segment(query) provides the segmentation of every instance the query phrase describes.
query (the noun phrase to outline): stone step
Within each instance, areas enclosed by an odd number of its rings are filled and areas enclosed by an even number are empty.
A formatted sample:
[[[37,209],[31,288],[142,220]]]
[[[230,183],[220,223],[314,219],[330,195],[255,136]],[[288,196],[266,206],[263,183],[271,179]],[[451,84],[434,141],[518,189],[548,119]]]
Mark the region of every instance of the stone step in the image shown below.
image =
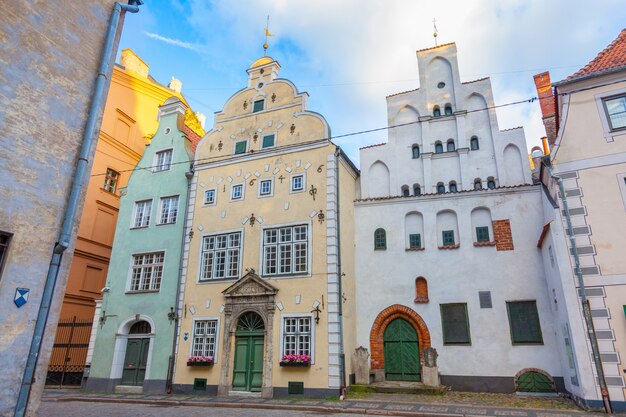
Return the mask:
[[[228,396],[231,397],[237,397],[256,398],[261,398],[261,392],[240,391],[230,390],[232,391],[228,391]]]
[[[421,393],[426,394],[438,394],[446,391],[446,387],[439,386],[441,387],[428,386],[418,382],[405,383],[399,382],[383,382],[381,383],[376,383],[368,385],[352,385],[350,388],[351,391],[362,392],[385,393],[391,394],[395,393],[406,394],[417,394]]]
[[[115,388],[115,393],[134,394],[142,394],[143,392],[143,386],[133,386],[117,385]]]

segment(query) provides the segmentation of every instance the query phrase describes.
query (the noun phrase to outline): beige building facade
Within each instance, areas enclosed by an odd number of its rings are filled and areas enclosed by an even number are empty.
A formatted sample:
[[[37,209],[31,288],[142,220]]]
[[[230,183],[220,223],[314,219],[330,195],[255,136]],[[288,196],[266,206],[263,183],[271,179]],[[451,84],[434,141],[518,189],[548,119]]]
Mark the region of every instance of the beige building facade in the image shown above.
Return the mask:
[[[215,117],[214,125],[198,146],[195,159],[182,264],[183,277],[177,314],[180,318],[173,391],[226,395],[236,395],[242,392],[265,397],[296,395],[310,397],[337,395],[353,371],[342,353],[354,351],[354,243],[353,203],[359,173],[352,163],[330,139],[330,128],[322,115],[307,110],[307,93],[301,92],[290,81],[277,77],[281,66],[270,57],[262,57],[250,66],[247,87],[234,94]]]

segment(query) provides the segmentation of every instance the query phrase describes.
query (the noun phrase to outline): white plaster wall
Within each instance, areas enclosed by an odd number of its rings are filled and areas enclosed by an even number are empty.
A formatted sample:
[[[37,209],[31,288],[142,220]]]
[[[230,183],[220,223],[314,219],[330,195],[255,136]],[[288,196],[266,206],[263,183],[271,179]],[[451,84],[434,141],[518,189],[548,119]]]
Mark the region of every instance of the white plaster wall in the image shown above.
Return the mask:
[[[540,188],[534,185],[512,190],[488,190],[439,196],[427,196],[356,203],[355,222],[361,226],[355,231],[356,253],[357,325],[357,345],[369,346],[370,330],[376,316],[388,306],[396,303],[411,307],[423,318],[430,331],[432,345],[439,353],[438,366],[443,375],[512,376],[523,368],[534,367],[543,369],[555,377],[563,374],[556,342],[557,329],[553,324],[541,253],[536,245],[543,226],[543,214]],[[540,345],[512,346],[505,301],[536,299],[544,343]],[[494,247],[474,247],[471,223],[471,210],[477,206],[490,209],[493,220],[510,219],[515,250],[498,252]],[[467,302],[472,345],[468,346],[443,346],[441,325],[440,303]],[[438,250],[436,234],[436,217],[438,212],[447,209],[457,212],[459,250]],[[421,212],[424,222],[423,251],[407,251],[404,230],[405,215],[413,211]],[[425,304],[414,304],[415,280],[419,276],[426,277],[428,284],[430,302]],[[373,231],[380,226],[387,230],[387,251],[373,251]],[[478,291],[492,291],[493,309],[480,309]]]

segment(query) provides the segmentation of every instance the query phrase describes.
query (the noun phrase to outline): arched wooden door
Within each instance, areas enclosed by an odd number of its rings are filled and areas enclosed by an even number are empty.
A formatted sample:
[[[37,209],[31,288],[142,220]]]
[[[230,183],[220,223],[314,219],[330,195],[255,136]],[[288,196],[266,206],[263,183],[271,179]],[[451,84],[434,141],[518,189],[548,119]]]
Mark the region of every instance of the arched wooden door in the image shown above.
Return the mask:
[[[385,377],[387,380],[406,381],[421,381],[420,368],[419,345],[417,332],[407,320],[397,318],[388,325],[384,332],[384,359]]]
[[[143,385],[144,380],[147,367],[147,362],[150,340],[148,336],[151,332],[151,327],[149,323],[145,321],[139,321],[130,327],[125,357],[121,383],[123,385],[139,386]]]
[[[262,386],[264,341],[264,336],[265,328],[263,320],[257,313],[249,312],[242,315],[238,321],[235,336],[235,347],[233,381],[233,390],[246,391],[261,391]]]

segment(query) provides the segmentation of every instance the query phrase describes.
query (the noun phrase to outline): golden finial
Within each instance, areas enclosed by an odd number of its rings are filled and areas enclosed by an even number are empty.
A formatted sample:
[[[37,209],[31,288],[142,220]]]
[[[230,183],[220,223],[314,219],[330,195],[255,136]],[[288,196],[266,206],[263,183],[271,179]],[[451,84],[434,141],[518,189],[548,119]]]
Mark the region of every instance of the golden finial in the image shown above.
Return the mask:
[[[268,43],[268,37],[272,36],[274,35],[269,32],[269,14],[267,17],[265,32],[265,42],[263,45],[264,52],[264,56],[268,55],[267,54],[267,50],[269,46]]]
[[[433,35],[435,42],[435,48],[437,45],[437,41],[438,31],[436,25],[436,19],[433,19],[433,23],[434,31]]]

